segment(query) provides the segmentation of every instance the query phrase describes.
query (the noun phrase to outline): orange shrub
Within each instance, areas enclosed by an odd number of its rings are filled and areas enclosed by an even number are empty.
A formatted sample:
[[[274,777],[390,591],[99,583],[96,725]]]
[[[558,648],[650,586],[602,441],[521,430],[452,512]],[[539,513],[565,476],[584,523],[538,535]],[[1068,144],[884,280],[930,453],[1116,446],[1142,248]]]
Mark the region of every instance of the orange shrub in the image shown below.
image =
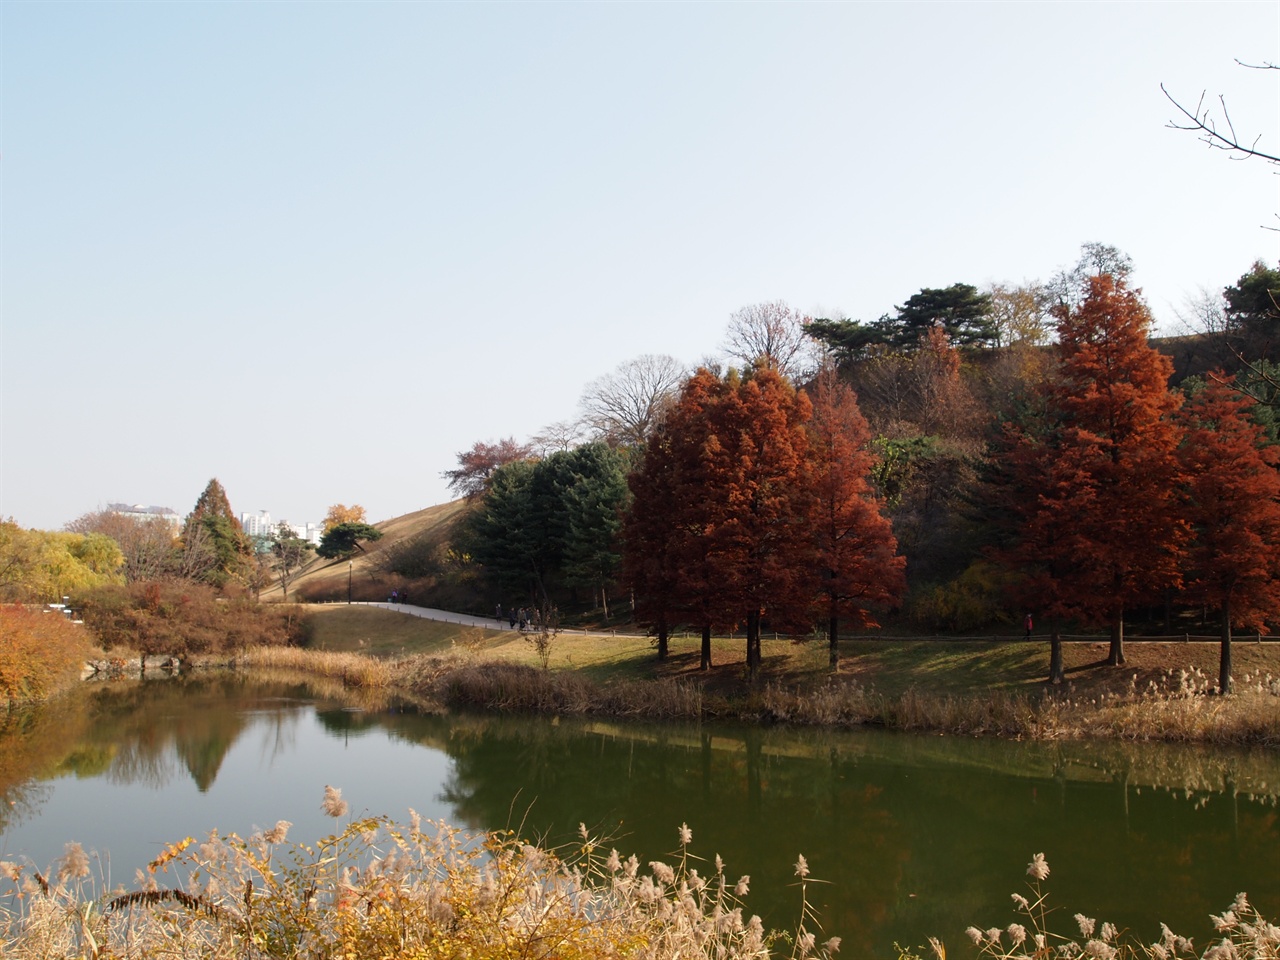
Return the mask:
[[[236,651],[250,647],[294,643],[302,638],[301,618],[295,606],[283,604],[261,605],[247,598],[218,596],[211,587],[189,581],[153,581],[100,588],[81,597],[77,605],[83,612],[83,618],[105,648],[124,647],[144,654],[179,655]]]
[[[46,696],[58,682],[76,673],[93,648],[92,639],[83,626],[71,623],[61,614],[33,609],[20,605],[2,605],[0,609],[0,700],[34,699]]]

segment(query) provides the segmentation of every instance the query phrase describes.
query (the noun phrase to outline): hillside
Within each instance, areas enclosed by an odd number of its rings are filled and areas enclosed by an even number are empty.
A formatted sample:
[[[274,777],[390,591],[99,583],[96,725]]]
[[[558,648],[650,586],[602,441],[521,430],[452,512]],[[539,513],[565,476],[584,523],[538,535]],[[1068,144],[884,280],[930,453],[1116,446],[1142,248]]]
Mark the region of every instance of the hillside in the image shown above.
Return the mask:
[[[351,594],[356,600],[385,600],[392,590],[402,587],[403,580],[387,571],[387,561],[393,553],[417,546],[429,549],[450,540],[454,526],[467,509],[465,501],[460,500],[431,507],[374,524],[383,534],[383,539],[371,544],[364,544],[365,551],[357,554],[349,561],[314,558],[290,584],[289,599],[326,600],[346,599],[349,579]],[[283,599],[279,586],[275,585],[260,594],[264,602],[277,602]]]

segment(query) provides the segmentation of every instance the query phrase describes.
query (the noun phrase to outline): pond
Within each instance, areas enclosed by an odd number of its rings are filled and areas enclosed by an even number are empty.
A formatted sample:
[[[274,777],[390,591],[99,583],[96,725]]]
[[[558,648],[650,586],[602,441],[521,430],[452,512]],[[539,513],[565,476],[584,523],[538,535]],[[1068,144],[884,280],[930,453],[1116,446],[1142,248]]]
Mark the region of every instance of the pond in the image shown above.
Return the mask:
[[[890,956],[893,941],[916,946],[935,934],[963,956],[964,928],[1014,922],[1010,893],[1027,893],[1025,868],[1034,853],[1044,852],[1053,871],[1047,885],[1064,933],[1078,910],[1154,939],[1162,919],[1203,946],[1211,935],[1207,914],[1222,912],[1241,889],[1272,919],[1280,914],[1280,753],[1151,745],[1019,743],[868,731],[821,731],[743,726],[682,726],[418,713],[411,705],[283,675],[200,674],[181,678],[88,685],[55,705],[9,714],[0,727],[0,859],[26,858],[42,869],[73,839],[99,853],[98,868],[107,884],[126,883],[168,843],[215,829],[243,834],[291,820],[290,840],[313,841],[335,829],[319,808],[326,783],[341,788],[354,814],[385,814],[404,821],[409,811],[477,831],[511,826],[527,837],[568,840],[582,822],[645,862],[671,854],[682,822],[692,828],[695,855],[725,858],[730,876],[752,875],[748,907],[773,927],[792,927],[800,905],[792,866],[802,853],[819,883],[809,889],[827,933],[845,937],[845,957]]]

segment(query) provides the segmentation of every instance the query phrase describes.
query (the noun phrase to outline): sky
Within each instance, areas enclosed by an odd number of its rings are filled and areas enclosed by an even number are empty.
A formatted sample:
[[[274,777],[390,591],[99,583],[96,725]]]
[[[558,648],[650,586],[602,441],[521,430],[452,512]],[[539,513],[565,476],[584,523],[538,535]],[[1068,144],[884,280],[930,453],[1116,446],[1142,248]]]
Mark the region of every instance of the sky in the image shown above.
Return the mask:
[[[1280,73],[1238,66],[1280,61],[1280,3],[798,3],[1,2],[0,12],[0,517],[49,530],[114,501],[190,510],[211,477],[225,486],[233,508],[297,522],[321,519],[331,503],[362,504],[375,522],[451,500],[442,474],[475,442],[528,437],[576,416],[584,386],[642,354],[667,354],[689,365],[719,355],[732,311],[779,298],[810,315],[877,319],[923,287],[1041,280],[1074,263],[1084,242],[1110,243],[1128,254],[1160,331],[1175,333],[1189,297],[1233,283],[1257,260],[1280,262],[1280,178],[1261,161],[1234,162],[1166,124],[1177,116],[1160,85],[1188,104],[1224,96],[1239,133],[1280,154]]]

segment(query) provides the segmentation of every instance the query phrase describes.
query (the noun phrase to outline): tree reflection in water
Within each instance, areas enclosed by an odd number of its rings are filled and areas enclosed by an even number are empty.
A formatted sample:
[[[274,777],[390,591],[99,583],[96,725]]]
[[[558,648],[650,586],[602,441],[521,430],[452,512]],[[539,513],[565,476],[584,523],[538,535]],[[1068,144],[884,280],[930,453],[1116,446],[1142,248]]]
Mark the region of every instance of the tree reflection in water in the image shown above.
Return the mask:
[[[393,804],[368,812],[400,816],[413,804],[424,785],[418,770],[440,764],[439,780],[430,780],[454,823],[477,831],[510,827],[553,844],[572,840],[580,822],[646,862],[672,855],[681,822],[693,828],[693,853],[725,857],[730,875],[751,874],[749,906],[776,927],[793,925],[800,907],[791,864],[803,853],[819,883],[808,888],[828,932],[845,936],[848,956],[884,955],[894,940],[916,943],[931,934],[962,943],[964,926],[1010,922],[1010,892],[1022,892],[1022,872],[1031,854],[1044,851],[1054,866],[1053,902],[1154,936],[1162,919],[1191,934],[1243,888],[1267,915],[1280,915],[1280,824],[1276,823],[1280,757],[1274,752],[1109,743],[1017,743],[857,731],[792,730],[779,727],[631,725],[587,720],[419,715],[383,695],[352,699],[340,687],[279,676],[215,675],[95,686],[50,707],[12,712],[0,719],[0,827],[36,816],[55,778],[71,776],[168,789],[193,782],[199,791],[261,792],[255,773],[305,747],[359,809],[369,802]],[[379,784],[337,780],[352,757],[379,757],[396,744],[394,767],[381,767]],[[228,783],[229,758],[250,727],[262,733],[257,764],[241,764]],[[297,810],[271,808],[266,815],[298,821]]]

